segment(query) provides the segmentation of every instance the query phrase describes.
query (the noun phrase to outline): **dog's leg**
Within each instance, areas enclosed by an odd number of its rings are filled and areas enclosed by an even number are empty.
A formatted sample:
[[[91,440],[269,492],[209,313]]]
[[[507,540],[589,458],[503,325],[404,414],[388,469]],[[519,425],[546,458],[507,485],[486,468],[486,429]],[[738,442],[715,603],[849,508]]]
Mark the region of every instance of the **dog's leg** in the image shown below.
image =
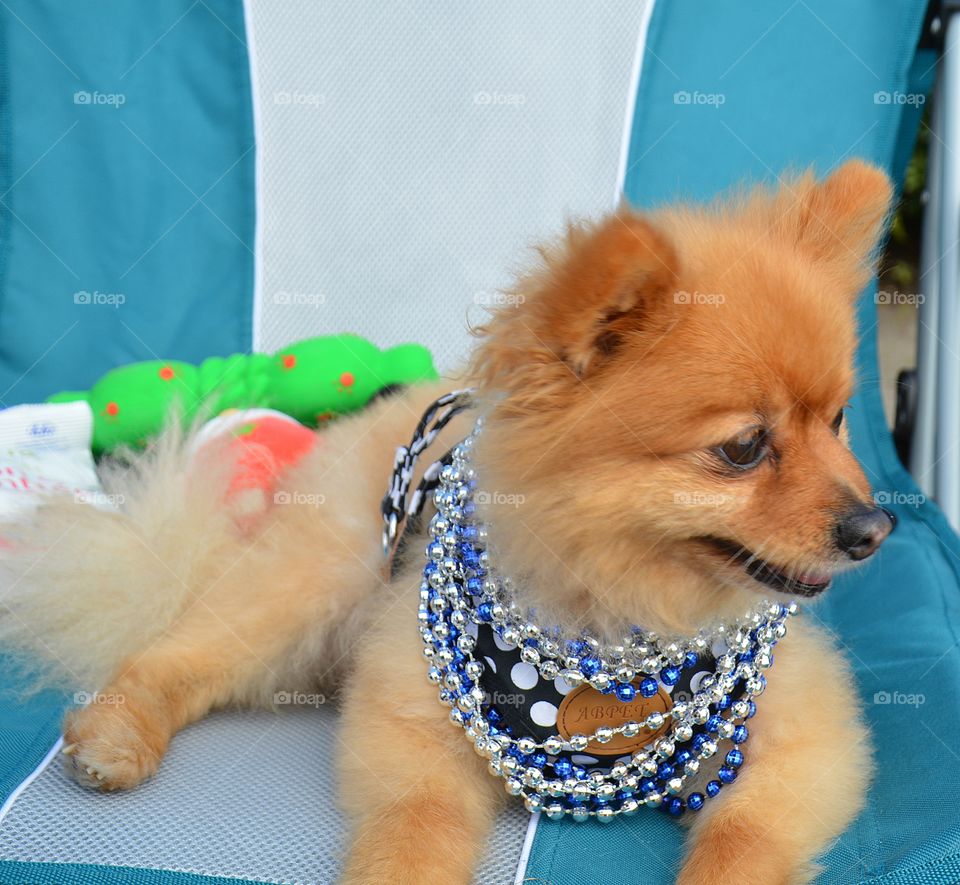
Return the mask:
[[[343,880],[344,885],[435,885],[469,885],[503,791],[461,732],[448,721],[448,710],[438,703],[436,689],[425,681],[425,665],[418,646],[415,609],[390,597],[392,625],[381,625],[359,640],[357,668],[346,685],[343,731],[339,749],[341,802],[354,820],[355,826]],[[407,596],[415,596],[416,590],[406,589]]]
[[[693,821],[690,836],[690,849],[677,885],[798,885],[814,878],[816,857],[846,828],[862,804],[871,768],[868,741],[845,661],[810,632],[795,624],[791,634],[778,647],[776,664],[770,674],[768,688],[759,701],[757,715],[746,723],[751,735],[744,749],[745,761],[738,780],[704,808]]]
[[[270,706],[275,691],[311,690],[331,685],[352,635],[357,607],[367,594],[376,590],[379,581],[364,558],[362,543],[351,544],[350,523],[326,521],[313,511],[304,515],[285,514],[286,523],[253,545],[242,560],[230,564],[206,591],[198,591],[189,606],[157,640],[123,662],[90,705],[69,715],[65,724],[65,750],[73,772],[82,783],[107,789],[130,788],[155,772],[172,736],[187,724],[224,705]],[[356,521],[355,535],[374,534],[362,521]],[[305,521],[309,531],[302,535],[295,526]]]
[[[93,704],[67,717],[64,748],[80,781],[107,789],[132,787],[154,772],[174,733],[215,707],[236,703],[268,707],[275,691],[329,690],[347,658],[362,601],[378,589],[381,563],[379,505],[397,441],[405,439],[424,408],[443,388],[425,386],[384,401],[352,419],[344,419],[325,432],[316,451],[284,476],[275,500],[287,499],[264,516],[259,536],[204,556],[186,578],[192,582],[184,609],[158,639],[117,666]],[[447,438],[461,431],[451,426],[445,432]],[[188,548],[193,539],[184,536],[181,543]]]
[[[205,715],[210,709],[233,702],[262,702],[265,686],[279,682],[280,656],[296,642],[299,634],[289,623],[281,626],[271,609],[276,602],[267,596],[236,608],[224,606],[222,598],[209,601],[202,598],[156,643],[124,662],[111,682],[87,706],[68,715],[64,728],[64,749],[75,776],[83,783],[109,790],[133,787],[155,772],[172,736],[181,728]]]

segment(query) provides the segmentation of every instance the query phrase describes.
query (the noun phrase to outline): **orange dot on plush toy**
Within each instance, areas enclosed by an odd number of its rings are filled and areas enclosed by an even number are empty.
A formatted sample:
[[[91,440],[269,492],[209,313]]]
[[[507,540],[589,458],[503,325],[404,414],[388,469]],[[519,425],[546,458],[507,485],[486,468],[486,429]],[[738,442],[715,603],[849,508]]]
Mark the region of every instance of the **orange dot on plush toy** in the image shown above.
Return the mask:
[[[339,383],[344,387],[350,387],[354,384],[355,380],[354,375],[350,372],[343,372],[339,379]]]
[[[111,401],[106,404],[105,408],[105,412],[108,416],[115,417],[119,412],[119,405],[115,402]]]
[[[162,380],[167,381],[172,380],[175,375],[173,368],[169,366],[163,366],[159,371],[159,376]]]
[[[291,354],[287,354],[282,357],[282,363],[285,369],[291,369],[295,367],[296,363],[296,357]]]

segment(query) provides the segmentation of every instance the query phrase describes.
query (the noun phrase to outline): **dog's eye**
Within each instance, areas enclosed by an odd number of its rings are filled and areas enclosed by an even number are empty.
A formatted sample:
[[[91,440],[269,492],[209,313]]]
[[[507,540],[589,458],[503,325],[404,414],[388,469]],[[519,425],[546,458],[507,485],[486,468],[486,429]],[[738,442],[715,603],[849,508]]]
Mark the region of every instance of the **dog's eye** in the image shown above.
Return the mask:
[[[715,450],[722,460],[734,467],[741,470],[751,469],[761,463],[768,453],[769,449],[767,431],[762,428],[753,428],[728,441]]]
[[[831,426],[832,432],[836,435],[838,435],[844,419],[844,409],[840,409],[833,421]]]

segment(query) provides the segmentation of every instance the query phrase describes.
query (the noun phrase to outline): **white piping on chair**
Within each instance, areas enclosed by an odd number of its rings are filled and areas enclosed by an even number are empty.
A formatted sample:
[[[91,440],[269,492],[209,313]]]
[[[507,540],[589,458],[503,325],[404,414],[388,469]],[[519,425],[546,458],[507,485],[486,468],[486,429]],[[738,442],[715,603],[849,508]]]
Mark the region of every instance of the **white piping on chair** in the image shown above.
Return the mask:
[[[253,290],[251,347],[253,352],[259,352],[261,342],[263,270],[262,265],[263,252],[262,191],[262,126],[257,56],[255,51],[254,20],[252,6],[253,0],[243,0],[244,18],[251,93],[251,100],[255,146],[254,169],[254,206],[255,210],[254,229],[253,269],[254,273]]]
[[[944,53],[938,85],[938,105],[942,104],[943,114],[939,121],[942,127],[938,134],[942,145],[942,167],[940,171],[939,238],[937,253],[942,265],[938,272],[938,337],[946,345],[939,349],[937,360],[937,411],[935,488],[937,501],[953,528],[960,529],[960,453],[957,449],[957,435],[960,430],[960,358],[955,349],[960,338],[960,306],[957,302],[957,281],[960,256],[957,241],[960,230],[960,164],[955,157],[960,144],[960,114],[956,108],[960,94],[960,53],[956,48],[960,43],[960,14],[954,13],[947,21]]]
[[[628,167],[628,161],[643,59],[646,42],[656,0],[648,0],[641,14],[634,58],[630,75],[630,82],[625,113],[614,198],[614,208],[618,207],[622,198]]]
[[[63,740],[61,736],[54,744],[34,770],[14,789],[0,808],[0,824],[19,797],[50,764],[59,752],[63,745]]]
[[[526,871],[540,815],[539,813],[531,814],[520,855],[514,885],[522,885],[526,876]]]

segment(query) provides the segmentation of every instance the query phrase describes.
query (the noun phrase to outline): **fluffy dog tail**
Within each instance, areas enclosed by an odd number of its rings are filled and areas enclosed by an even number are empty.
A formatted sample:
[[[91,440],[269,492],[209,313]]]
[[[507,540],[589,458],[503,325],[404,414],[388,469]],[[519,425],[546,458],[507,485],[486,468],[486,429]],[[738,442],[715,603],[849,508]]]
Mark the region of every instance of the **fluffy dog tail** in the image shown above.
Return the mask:
[[[230,511],[222,505],[229,481],[229,464],[221,470],[190,463],[191,438],[176,426],[167,431],[146,453],[112,462],[101,469],[105,500],[121,507],[115,513],[69,495],[50,498],[27,523],[0,526],[0,535],[8,545],[0,560],[0,648],[26,667],[28,691],[53,685],[92,692],[104,686],[121,661],[148,646],[242,554],[243,538]]]

